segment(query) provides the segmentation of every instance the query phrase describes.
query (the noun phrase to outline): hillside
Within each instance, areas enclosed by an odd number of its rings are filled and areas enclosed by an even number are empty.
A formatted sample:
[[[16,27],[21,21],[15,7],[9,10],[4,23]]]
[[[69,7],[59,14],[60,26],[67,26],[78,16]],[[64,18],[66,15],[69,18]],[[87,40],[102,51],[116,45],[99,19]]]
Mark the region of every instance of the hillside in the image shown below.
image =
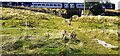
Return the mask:
[[[54,15],[43,13],[30,11],[28,10],[24,10],[8,8],[2,8],[2,18],[0,21],[0,22],[2,26],[0,32],[2,34],[2,38],[1,36],[0,39],[2,39],[2,49],[3,47],[2,53],[9,54],[16,53],[41,54],[71,54],[69,53],[76,54],[118,54],[118,38],[117,31],[119,23],[118,22],[118,18],[120,17],[114,16],[116,17],[108,16],[104,16],[100,17],[95,16],[83,17],[79,17],[75,16],[71,18],[74,20],[72,20],[70,25],[69,19],[67,19]],[[67,35],[67,39],[64,39],[62,38],[64,30],[66,30],[68,34],[69,34],[74,31],[76,34],[76,38],[72,39],[68,36]],[[109,44],[109,46],[107,47],[103,45],[102,46],[103,42],[106,43],[105,45]],[[101,41],[102,43],[102,44],[100,43]]]

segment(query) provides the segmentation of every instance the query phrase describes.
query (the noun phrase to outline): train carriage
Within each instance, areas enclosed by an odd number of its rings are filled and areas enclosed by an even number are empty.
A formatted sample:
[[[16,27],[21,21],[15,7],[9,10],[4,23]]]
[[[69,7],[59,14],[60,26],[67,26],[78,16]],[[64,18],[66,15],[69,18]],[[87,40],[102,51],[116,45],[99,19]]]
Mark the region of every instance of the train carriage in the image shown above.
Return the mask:
[[[42,8],[62,8],[62,3],[49,3],[45,2],[47,3],[37,2],[32,2],[32,3],[31,7],[35,7]]]

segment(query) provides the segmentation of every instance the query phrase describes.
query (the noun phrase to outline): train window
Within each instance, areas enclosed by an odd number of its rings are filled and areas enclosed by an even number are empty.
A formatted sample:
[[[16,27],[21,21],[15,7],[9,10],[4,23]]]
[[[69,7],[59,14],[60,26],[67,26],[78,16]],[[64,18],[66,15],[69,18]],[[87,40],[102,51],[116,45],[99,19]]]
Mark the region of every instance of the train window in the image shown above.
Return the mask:
[[[50,6],[53,6],[51,3]]]
[[[41,4],[38,4],[38,6],[41,6]]]
[[[42,4],[42,6],[45,6],[45,4]]]
[[[37,6],[37,4],[33,4],[36,6]]]
[[[77,6],[82,6],[80,5],[79,5]]]
[[[46,6],[49,6],[49,4],[46,4]]]
[[[54,6],[57,6],[55,3]]]
[[[59,3],[58,6],[61,6]]]

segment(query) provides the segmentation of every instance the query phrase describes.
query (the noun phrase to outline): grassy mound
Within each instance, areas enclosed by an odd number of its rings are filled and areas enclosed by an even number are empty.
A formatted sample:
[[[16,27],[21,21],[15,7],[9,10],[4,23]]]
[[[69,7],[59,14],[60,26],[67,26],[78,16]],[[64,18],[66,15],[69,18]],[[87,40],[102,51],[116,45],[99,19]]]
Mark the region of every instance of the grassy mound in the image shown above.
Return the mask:
[[[98,42],[92,39],[96,39],[96,38],[104,41],[110,44],[117,46],[118,44],[118,36],[116,33],[118,28],[117,26],[119,25],[118,20],[119,17],[110,17],[106,16],[100,17],[92,16],[94,17],[73,17],[71,23],[71,25],[69,25],[69,22],[65,22],[70,19],[68,19],[62,18],[54,15],[37,12],[32,12],[34,11],[16,9],[8,8],[2,8],[2,17],[0,21],[0,22],[2,25],[0,32],[3,35],[0,39],[2,39],[2,43],[3,49],[2,53],[24,53],[41,54],[117,54],[118,52],[118,50],[114,50],[110,48],[106,48],[98,43]],[[69,35],[67,40],[65,40],[62,38],[63,30],[66,30],[68,33],[69,34],[73,31],[75,31],[77,33],[77,37],[74,39],[70,39]]]

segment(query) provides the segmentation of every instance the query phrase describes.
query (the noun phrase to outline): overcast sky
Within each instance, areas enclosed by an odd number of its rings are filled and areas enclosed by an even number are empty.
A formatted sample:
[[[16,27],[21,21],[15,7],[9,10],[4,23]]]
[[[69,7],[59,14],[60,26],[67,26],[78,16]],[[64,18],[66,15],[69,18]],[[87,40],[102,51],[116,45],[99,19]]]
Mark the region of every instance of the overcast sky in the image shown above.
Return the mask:
[[[0,0],[1,1],[12,1],[21,2],[19,1],[28,2],[84,2],[84,0]],[[111,2],[116,4],[116,9],[118,9],[118,3],[120,0],[110,0]]]

